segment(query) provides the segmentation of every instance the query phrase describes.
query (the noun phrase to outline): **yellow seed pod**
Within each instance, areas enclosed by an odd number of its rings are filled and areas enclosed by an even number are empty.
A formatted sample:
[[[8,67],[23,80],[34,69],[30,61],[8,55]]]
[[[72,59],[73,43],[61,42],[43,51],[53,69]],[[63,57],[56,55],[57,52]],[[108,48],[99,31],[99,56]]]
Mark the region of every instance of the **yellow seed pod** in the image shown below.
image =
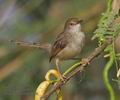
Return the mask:
[[[57,95],[57,100],[62,100],[62,94],[61,89],[59,89],[56,91]]]
[[[60,77],[58,71],[57,71],[53,69],[51,71],[50,69],[47,73],[45,77],[46,80],[50,82],[51,81],[50,76],[52,75],[58,79]],[[62,100],[62,94],[60,89],[58,89],[57,91],[56,89],[57,96],[57,100]]]
[[[45,93],[47,89],[50,84],[50,82],[49,81],[45,81],[41,83],[40,84],[37,89],[36,92],[35,96],[35,100],[43,100],[41,99],[40,99]]]
[[[57,71],[53,69],[52,69],[50,70],[49,70],[45,76],[45,78],[47,81],[51,81],[50,76],[52,75],[56,77],[57,78],[59,78],[60,77],[58,71]]]

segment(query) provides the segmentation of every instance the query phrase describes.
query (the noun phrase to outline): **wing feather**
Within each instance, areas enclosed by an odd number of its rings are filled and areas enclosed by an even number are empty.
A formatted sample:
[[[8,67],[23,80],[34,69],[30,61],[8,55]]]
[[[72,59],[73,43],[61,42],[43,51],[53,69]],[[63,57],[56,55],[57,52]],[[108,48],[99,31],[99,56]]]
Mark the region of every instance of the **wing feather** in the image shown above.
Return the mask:
[[[51,51],[50,61],[49,59],[50,62],[59,52],[65,48],[68,43],[66,38],[64,38],[64,35],[62,33],[58,35],[57,39],[53,45]]]

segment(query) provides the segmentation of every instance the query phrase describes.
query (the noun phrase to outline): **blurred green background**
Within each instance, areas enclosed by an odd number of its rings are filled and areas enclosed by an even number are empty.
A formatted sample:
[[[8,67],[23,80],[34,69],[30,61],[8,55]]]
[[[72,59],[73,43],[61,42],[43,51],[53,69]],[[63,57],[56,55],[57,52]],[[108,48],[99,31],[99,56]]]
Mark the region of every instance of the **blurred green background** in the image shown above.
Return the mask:
[[[102,12],[104,12],[106,8],[106,0],[0,0],[0,100],[34,100],[35,91],[38,86],[44,79],[45,74],[49,69],[54,68],[54,64],[49,64],[49,55],[44,51],[38,49],[32,48],[27,48],[16,45],[8,42],[9,39],[18,40],[28,42],[37,42],[42,43],[46,42],[53,43],[57,34],[59,34],[62,30],[65,22],[68,18],[72,17],[76,17],[85,20],[82,26],[82,30],[86,33],[86,44],[80,56],[84,57],[88,55],[97,45],[97,41],[91,41],[91,37],[93,36],[93,31],[97,28],[97,24],[100,18]],[[62,88],[63,94],[63,100],[109,100],[109,95],[104,86],[104,83],[102,77],[102,72],[106,61],[100,56],[94,60],[84,72],[77,75],[65,85],[63,89]],[[115,68],[113,67],[110,74],[110,78],[111,82],[116,94],[116,100],[120,100],[120,93],[118,89],[117,83],[111,80],[116,78],[116,74],[114,72]],[[65,61],[62,65],[62,71],[64,72],[68,66],[72,65],[75,61]],[[55,94],[49,99],[51,100],[55,100]]]

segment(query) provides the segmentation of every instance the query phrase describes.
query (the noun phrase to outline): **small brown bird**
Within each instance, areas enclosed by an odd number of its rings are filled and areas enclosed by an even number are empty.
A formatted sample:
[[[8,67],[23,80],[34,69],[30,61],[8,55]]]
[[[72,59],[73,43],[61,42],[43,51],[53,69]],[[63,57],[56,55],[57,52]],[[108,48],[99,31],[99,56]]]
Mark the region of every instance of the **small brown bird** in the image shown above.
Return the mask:
[[[54,59],[57,69],[61,77],[59,77],[63,80],[64,77],[65,79],[64,75],[63,77],[60,71],[59,65],[59,61],[65,60],[73,58],[78,55],[81,51],[83,47],[85,40],[85,36],[83,32],[81,30],[81,22],[83,21],[76,18],[70,18],[66,21],[63,32],[58,35],[56,39],[56,40],[52,46],[51,50],[50,63],[52,59]]]

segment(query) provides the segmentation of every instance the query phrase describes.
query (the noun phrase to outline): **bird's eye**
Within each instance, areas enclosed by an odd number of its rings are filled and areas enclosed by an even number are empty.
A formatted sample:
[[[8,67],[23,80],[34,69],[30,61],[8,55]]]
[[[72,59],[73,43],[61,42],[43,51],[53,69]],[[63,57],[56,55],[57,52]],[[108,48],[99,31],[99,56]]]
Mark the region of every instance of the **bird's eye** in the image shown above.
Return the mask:
[[[74,23],[70,23],[70,25],[74,25]]]

